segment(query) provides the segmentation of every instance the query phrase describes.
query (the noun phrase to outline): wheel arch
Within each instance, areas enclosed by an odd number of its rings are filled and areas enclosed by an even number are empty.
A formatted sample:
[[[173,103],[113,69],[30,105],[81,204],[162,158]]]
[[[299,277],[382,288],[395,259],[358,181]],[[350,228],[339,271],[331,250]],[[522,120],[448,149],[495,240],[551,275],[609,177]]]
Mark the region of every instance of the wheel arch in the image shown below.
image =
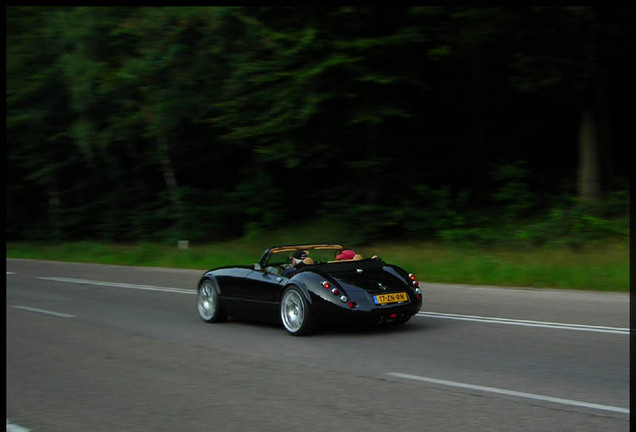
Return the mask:
[[[208,271],[200,277],[200,278],[197,285],[197,289],[206,280],[210,280],[218,287],[220,295],[222,292],[222,287],[218,277],[215,275],[213,271]]]
[[[311,272],[303,272],[295,275],[288,281],[283,286],[278,295],[277,301],[280,302],[285,291],[291,286],[295,286],[300,289],[300,290],[310,305],[313,305],[313,299],[311,295],[313,293],[317,295],[319,290],[318,288],[319,282],[323,277],[319,274]]]

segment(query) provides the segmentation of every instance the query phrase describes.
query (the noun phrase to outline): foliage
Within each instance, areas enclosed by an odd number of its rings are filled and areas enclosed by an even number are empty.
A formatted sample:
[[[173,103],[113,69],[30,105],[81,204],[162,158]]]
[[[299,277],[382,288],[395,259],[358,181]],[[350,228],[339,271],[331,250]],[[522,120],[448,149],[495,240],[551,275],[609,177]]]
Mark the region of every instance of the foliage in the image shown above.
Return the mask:
[[[136,241],[219,240],[248,234],[255,238],[277,227],[326,216],[345,221],[362,242],[398,236],[487,245],[509,235],[510,220],[544,216],[517,235],[531,243],[546,244],[558,238],[595,239],[602,235],[625,235],[625,230],[615,229],[613,219],[628,211],[629,188],[620,184],[629,175],[626,121],[622,102],[627,76],[629,16],[625,7],[334,7],[225,7],[11,6],[7,7],[7,238],[11,239]],[[604,94],[605,105],[596,108],[604,115],[603,184],[608,200],[601,213],[569,205],[555,211],[554,196],[572,196],[577,161],[575,141],[581,102],[592,93]]]
[[[629,214],[623,215],[618,219],[604,218],[602,216],[606,208],[611,208],[615,205],[614,198],[609,199],[607,203],[592,210],[572,197],[569,204],[551,209],[524,228],[517,231],[516,238],[526,241],[533,245],[566,245],[572,248],[577,249],[592,241],[610,238],[629,238]]]
[[[522,216],[536,205],[534,193],[531,190],[528,180],[530,172],[526,167],[526,162],[519,162],[512,164],[504,164],[497,166],[494,179],[500,186],[493,195],[493,199],[497,202],[502,203],[507,216],[514,217],[518,217]]]

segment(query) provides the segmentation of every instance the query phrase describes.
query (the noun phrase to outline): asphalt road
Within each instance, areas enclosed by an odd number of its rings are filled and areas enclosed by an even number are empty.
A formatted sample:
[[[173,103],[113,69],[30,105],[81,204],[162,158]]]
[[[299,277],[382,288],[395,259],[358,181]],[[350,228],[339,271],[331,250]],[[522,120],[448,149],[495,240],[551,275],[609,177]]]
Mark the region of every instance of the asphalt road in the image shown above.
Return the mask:
[[[327,331],[308,337],[291,337],[281,327],[245,322],[206,324],[197,316],[194,294],[200,271],[76,264],[7,259],[6,318],[6,397],[7,430],[54,431],[388,431],[629,431],[629,295],[623,294],[422,284],[424,301],[422,313],[400,328],[347,329]]]

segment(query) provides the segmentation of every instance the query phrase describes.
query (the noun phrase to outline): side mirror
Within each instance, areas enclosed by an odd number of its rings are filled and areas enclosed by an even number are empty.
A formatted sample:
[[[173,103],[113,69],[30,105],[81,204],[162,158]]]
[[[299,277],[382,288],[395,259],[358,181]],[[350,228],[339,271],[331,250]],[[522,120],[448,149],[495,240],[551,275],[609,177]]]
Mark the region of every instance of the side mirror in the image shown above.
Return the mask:
[[[256,271],[261,271],[262,269],[261,265],[259,263],[255,263],[253,266],[253,269]]]

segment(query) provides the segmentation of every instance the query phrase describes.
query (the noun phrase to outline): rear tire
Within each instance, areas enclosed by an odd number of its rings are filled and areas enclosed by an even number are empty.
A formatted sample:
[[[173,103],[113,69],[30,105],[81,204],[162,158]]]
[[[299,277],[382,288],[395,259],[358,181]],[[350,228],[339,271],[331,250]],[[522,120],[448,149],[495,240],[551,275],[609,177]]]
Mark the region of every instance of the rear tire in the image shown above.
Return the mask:
[[[280,308],[281,322],[288,333],[294,336],[300,336],[310,334],[315,328],[315,321],[311,313],[309,304],[302,291],[297,286],[291,286],[285,290],[281,299]]]
[[[197,308],[200,318],[204,321],[209,323],[225,321],[226,317],[220,303],[220,290],[216,281],[211,279],[205,279],[200,284],[198,288],[197,301]]]

